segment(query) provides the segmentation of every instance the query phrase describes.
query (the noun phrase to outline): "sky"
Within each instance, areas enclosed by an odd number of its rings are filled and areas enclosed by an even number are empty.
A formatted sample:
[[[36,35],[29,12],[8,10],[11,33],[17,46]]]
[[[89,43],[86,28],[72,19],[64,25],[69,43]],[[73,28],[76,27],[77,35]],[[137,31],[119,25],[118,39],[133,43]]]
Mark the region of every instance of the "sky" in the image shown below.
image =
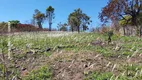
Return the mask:
[[[57,28],[57,24],[60,22],[65,23],[63,22],[67,22],[68,15],[76,9],[78,8],[82,8],[80,9],[89,16],[90,16],[92,21],[93,21],[91,25],[89,26],[92,27],[99,26],[100,24],[100,20],[98,18],[99,12],[101,12],[101,9],[106,5],[108,0],[1,0],[0,11],[1,9],[0,16],[0,22],[4,21],[6,22],[10,20],[18,20],[22,23],[30,23],[31,20],[35,9],[39,9],[42,13],[45,13],[45,11],[48,6],[53,6],[51,7],[55,8],[55,20],[54,18],[52,27],[55,28]],[[45,23],[43,25],[44,28],[48,28],[48,25],[46,20]]]

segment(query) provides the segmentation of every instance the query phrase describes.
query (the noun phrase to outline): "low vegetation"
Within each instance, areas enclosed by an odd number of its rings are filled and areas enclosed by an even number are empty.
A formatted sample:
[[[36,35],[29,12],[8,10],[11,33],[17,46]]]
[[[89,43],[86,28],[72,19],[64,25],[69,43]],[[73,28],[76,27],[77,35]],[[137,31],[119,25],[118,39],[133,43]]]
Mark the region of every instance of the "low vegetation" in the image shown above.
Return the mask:
[[[11,35],[10,39],[11,43],[11,60],[7,59],[8,55],[7,56],[8,49],[7,45],[8,39],[6,35],[5,36],[1,36],[1,43],[3,44],[0,45],[2,50],[0,68],[0,73],[1,79],[3,79],[7,77],[10,79],[14,78],[27,80],[32,79],[37,79],[35,80],[43,79],[47,80],[54,79],[61,80],[59,79],[66,80],[79,79],[92,80],[96,79],[97,80],[110,79],[115,80],[113,79],[118,78],[118,80],[126,80],[128,79],[133,80],[137,80],[142,78],[141,74],[142,74],[141,60],[142,56],[142,44],[140,44],[142,40],[142,39],[138,37],[118,36],[114,34],[112,37],[112,43],[111,41],[108,45],[108,35],[106,34],[90,33],[84,33],[76,34],[78,33],[54,32],[37,32],[23,33],[25,32]]]
[[[142,33],[142,0],[109,0],[108,2],[101,10],[98,17],[102,23],[97,27],[92,27],[92,22],[93,16],[89,16],[89,15],[83,12],[81,8],[77,8],[73,11],[68,14],[68,19],[62,19],[64,22],[57,24],[58,31],[51,25],[57,23],[55,19],[55,9],[51,6],[47,7],[43,12],[38,9],[35,9],[32,18],[31,22],[22,23],[18,20],[11,20],[7,22],[0,22],[0,80],[141,80],[142,78],[142,37],[141,39]],[[61,13],[59,18],[64,18],[66,14]],[[43,26],[45,22],[48,22],[48,28]],[[66,12],[66,9],[57,10],[57,11]],[[27,17],[21,14],[19,14],[23,17]],[[89,33],[89,28],[92,28],[90,31]],[[30,11],[25,11],[26,13]],[[11,11],[6,9],[4,10]],[[40,4],[37,6],[41,6]]]

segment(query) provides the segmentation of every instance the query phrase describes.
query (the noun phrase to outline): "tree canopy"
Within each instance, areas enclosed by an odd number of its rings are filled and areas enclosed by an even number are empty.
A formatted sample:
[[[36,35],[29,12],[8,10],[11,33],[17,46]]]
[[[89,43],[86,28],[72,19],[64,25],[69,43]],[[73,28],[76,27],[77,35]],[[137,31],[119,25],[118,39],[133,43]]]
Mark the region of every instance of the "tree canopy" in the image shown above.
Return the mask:
[[[63,23],[63,25],[61,22],[57,24],[57,27],[59,31],[67,31],[67,28],[68,24],[67,23]]]
[[[90,22],[93,22],[89,19],[91,18],[84,13],[82,11],[79,7],[78,9],[75,9],[74,12],[70,13],[69,17],[68,18],[68,24],[69,24],[72,31],[76,31],[80,32],[80,28],[83,28],[83,30],[87,30],[88,28],[88,24],[89,26]]]
[[[44,22],[45,18],[45,14],[40,12],[38,9],[35,9],[35,15],[34,13],[33,17],[36,21],[39,28],[42,28],[42,23]]]
[[[9,21],[11,24],[19,24],[21,22],[18,20],[13,20]]]
[[[138,30],[138,23],[137,25],[138,20],[138,16],[139,16],[142,9],[142,0],[109,0],[108,4],[104,7],[99,15],[100,20],[105,23],[110,20],[112,21],[114,20],[118,20],[123,19],[129,22],[130,20],[132,23],[132,25],[136,26]],[[130,16],[129,20],[128,18],[127,20],[125,16]]]
[[[16,27],[19,23],[20,25],[20,21],[18,20],[12,20],[10,21],[9,21],[11,26],[14,27]]]
[[[124,16],[128,15],[131,16],[130,20],[132,20],[133,24],[136,25],[136,21],[137,17],[140,13],[140,12],[142,9],[142,0],[109,0],[108,4],[103,8],[101,14],[100,12],[99,18],[100,18],[102,22],[107,22],[108,20],[121,19],[123,18],[124,19],[126,18]]]
[[[125,19],[121,19],[119,22],[120,25],[122,26],[131,25],[132,23],[129,19],[132,17],[130,16],[124,16]]]

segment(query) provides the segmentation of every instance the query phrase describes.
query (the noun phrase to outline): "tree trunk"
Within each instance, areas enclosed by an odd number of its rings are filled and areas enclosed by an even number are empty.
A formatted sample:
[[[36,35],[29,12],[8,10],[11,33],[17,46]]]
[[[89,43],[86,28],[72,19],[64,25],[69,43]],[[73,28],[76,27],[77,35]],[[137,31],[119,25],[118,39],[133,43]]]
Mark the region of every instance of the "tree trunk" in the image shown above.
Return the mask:
[[[133,35],[133,28],[131,26],[131,33],[129,34]]]
[[[140,32],[141,32],[139,27],[137,23],[137,17],[138,16],[134,15],[132,17],[132,22],[135,27],[136,25],[137,35],[138,36],[140,36]]]
[[[79,26],[77,27],[78,33],[80,33],[80,27]]]
[[[49,23],[49,31],[51,31],[51,27],[52,23]]]
[[[142,26],[140,26],[139,34],[141,38],[142,32]]]
[[[72,25],[71,30],[73,32],[74,32],[73,27]]]
[[[126,35],[125,26],[123,26],[124,37]]]
[[[42,29],[42,25],[41,22],[37,22],[38,26],[38,27]]]

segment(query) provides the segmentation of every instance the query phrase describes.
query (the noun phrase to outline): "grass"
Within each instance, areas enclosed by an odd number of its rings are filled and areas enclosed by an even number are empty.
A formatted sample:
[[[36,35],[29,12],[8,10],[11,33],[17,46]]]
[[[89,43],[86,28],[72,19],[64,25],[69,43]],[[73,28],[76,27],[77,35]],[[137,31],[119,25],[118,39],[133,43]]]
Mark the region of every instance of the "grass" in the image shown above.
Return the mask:
[[[42,67],[43,65],[40,66],[39,64],[42,64],[42,60],[44,65],[52,66],[53,63],[54,65],[54,61],[51,61],[49,57],[56,54],[62,53],[72,53],[76,54],[81,53],[79,54],[84,53],[88,56],[88,53],[99,54],[105,59],[104,63],[106,64],[107,61],[113,62],[111,63],[121,65],[121,67],[117,67],[116,69],[121,71],[118,71],[110,73],[106,71],[104,72],[106,73],[95,72],[95,71],[91,74],[87,75],[85,79],[88,80],[94,80],[92,79],[99,80],[106,80],[110,79],[113,74],[115,74],[114,79],[119,74],[126,70],[130,71],[132,75],[136,74],[135,68],[139,67],[138,68],[138,70],[141,70],[142,68],[140,67],[141,63],[136,62],[132,61],[128,64],[137,64],[137,66],[133,66],[133,68],[129,67],[131,66],[126,66],[127,62],[127,58],[128,56],[137,61],[142,58],[137,59],[138,55],[142,53],[142,39],[137,37],[122,36],[118,36],[114,35],[112,38],[112,42],[109,46],[107,43],[107,38],[106,34],[90,33],[79,33],[81,34],[73,33],[68,33],[64,32],[62,33],[58,32],[52,33],[42,32],[38,32],[40,33],[24,33],[12,35],[10,41],[11,41],[11,45],[12,51],[11,50],[12,56],[12,60],[10,61],[7,59],[5,59],[5,62],[10,64],[7,65],[9,71],[15,70],[20,71],[22,67],[25,67],[31,73],[27,75],[28,77],[24,79],[27,80],[31,80],[29,79],[40,80],[46,80],[51,79],[52,75],[53,76],[49,69],[44,67],[37,70],[33,70],[37,67],[35,66]],[[8,37],[6,36],[0,36],[0,48],[2,49],[2,53],[6,55],[4,56],[7,57],[7,53],[8,45],[7,47]],[[136,80],[141,78],[140,74],[136,76],[135,79],[129,76],[129,78],[126,74],[125,76],[120,76],[119,75],[118,80],[126,80],[128,79],[133,80],[137,79]],[[70,56],[69,56],[65,57],[61,56],[53,60],[61,62],[61,59],[68,61],[69,59],[73,60],[75,58]],[[99,37],[100,40],[106,44],[103,46],[92,45],[91,42],[94,42]],[[14,71],[9,77],[10,79],[14,76],[18,74],[20,74],[20,72],[18,72],[18,73]],[[122,47],[121,48],[120,50],[115,50],[116,46]],[[49,47],[51,51],[46,51]],[[2,68],[0,68],[0,72],[3,72]],[[133,58],[132,54],[136,54]],[[21,66],[18,68],[14,67],[16,66]],[[92,62],[96,62],[94,61],[92,60]],[[15,61],[17,61],[16,65]],[[9,66],[12,65],[12,67]],[[36,72],[36,74],[33,73]],[[32,68],[29,67],[34,67]]]
[[[112,73],[108,72],[101,74],[97,72],[95,72],[93,73],[83,80],[110,80],[113,75]],[[114,78],[111,79],[114,80]]]
[[[43,66],[45,67],[42,67],[38,70],[34,70],[29,73],[28,76],[24,76],[23,79],[24,80],[51,80],[52,73],[48,66]]]

